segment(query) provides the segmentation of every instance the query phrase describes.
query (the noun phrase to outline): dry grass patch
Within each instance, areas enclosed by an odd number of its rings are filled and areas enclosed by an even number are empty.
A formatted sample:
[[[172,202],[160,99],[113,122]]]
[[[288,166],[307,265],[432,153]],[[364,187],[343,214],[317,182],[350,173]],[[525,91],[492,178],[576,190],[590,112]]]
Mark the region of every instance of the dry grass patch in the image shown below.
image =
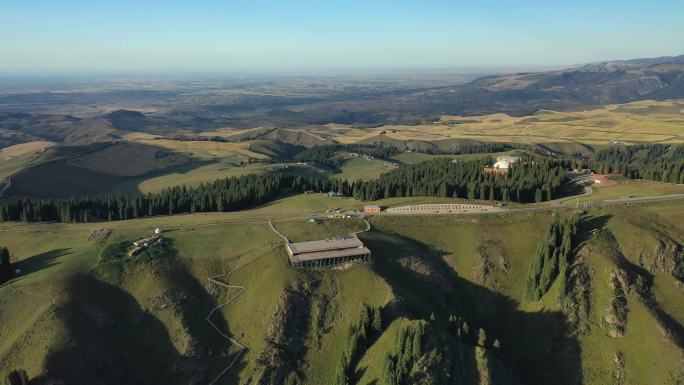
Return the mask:
[[[204,160],[229,157],[233,157],[247,159],[247,158],[264,159],[268,157],[248,150],[250,142],[235,143],[204,141],[181,141],[166,139],[140,139],[139,142],[160,147],[170,150],[182,153],[190,157]]]
[[[4,160],[9,159],[23,155],[36,152],[55,145],[55,142],[45,141],[33,141],[35,142],[30,142],[18,144],[4,148],[0,150],[0,160]]]
[[[567,142],[579,141],[589,144],[605,144],[615,141],[623,141],[628,143],[651,142],[684,143],[684,101],[659,102],[654,100],[618,105],[610,105],[592,110],[567,112],[542,110],[531,116],[516,117],[501,113],[478,116],[459,116],[443,115],[437,123],[411,126],[399,125],[386,125],[374,128],[361,129],[340,125],[328,125],[331,135],[342,133],[332,138],[343,143],[353,143],[379,134],[384,131],[388,137],[400,140],[419,140],[432,141],[444,139],[469,139],[492,142],[536,143]]]

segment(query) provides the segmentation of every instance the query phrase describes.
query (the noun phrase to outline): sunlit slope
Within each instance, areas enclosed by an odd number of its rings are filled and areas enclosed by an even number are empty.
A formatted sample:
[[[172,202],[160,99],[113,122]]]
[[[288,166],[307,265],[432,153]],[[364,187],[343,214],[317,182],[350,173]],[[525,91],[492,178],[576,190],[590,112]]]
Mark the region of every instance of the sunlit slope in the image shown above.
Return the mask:
[[[149,384],[210,383],[237,357],[235,365],[218,379],[217,384],[337,384],[343,357],[349,354],[350,342],[359,340],[345,370],[349,384],[385,384],[389,372],[402,377],[402,383],[447,383],[480,384],[485,377],[498,384],[600,384],[612,383],[619,377],[622,384],[675,383],[682,375],[682,324],[684,317],[680,272],[684,211],[678,202],[592,210],[581,220],[573,248],[566,294],[560,289],[565,279],[560,274],[539,301],[529,299],[524,292],[535,252],[555,217],[550,213],[513,213],[490,216],[373,217],[371,231],[359,235],[374,254],[374,263],[321,271],[291,270],[280,240],[264,221],[273,215],[277,229],[296,242],[330,237],[364,229],[362,221],[333,220],[312,224],[302,210],[358,204],[322,196],[287,198],[268,207],[243,213],[175,216],[96,224],[3,224],[0,228],[0,243],[10,248],[23,275],[0,289],[0,376],[15,368],[25,368],[31,378],[43,380],[60,379],[69,383],[125,382],[126,372]],[[169,249],[150,260],[127,258],[115,265],[102,264],[104,248],[147,235],[159,225]],[[378,309],[382,321],[361,338],[358,331],[364,308]],[[247,348],[243,351],[212,329],[204,319],[211,309],[229,302],[211,317],[223,332]],[[102,226],[113,229],[106,241],[87,240],[91,229]],[[387,361],[405,359],[406,372],[388,370]],[[408,351],[400,336],[407,333],[420,343]],[[234,288],[209,283],[210,276]],[[268,213],[288,208],[290,215]],[[554,214],[563,218],[573,214],[568,211]]]
[[[563,143],[581,143],[595,145],[607,144],[617,140],[632,143],[650,142],[659,143],[684,143],[684,103],[680,100],[673,101],[642,101],[625,104],[618,104],[567,112],[561,111],[541,110],[530,116],[511,116],[503,113],[475,116],[442,116],[439,121],[429,124],[407,125],[394,125],[390,124],[375,128],[359,128],[331,123],[319,133],[322,137],[342,143],[351,143],[372,141],[379,134],[391,139],[406,141],[426,141],[435,142],[453,139],[467,139],[492,142],[506,142],[530,144]],[[302,131],[310,129],[302,127]]]

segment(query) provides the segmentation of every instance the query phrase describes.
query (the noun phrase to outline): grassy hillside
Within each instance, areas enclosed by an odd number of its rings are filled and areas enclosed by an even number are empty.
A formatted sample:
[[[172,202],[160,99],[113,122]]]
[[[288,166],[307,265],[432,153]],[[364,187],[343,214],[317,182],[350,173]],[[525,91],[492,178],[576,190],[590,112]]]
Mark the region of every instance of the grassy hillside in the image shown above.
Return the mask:
[[[266,167],[262,164],[256,164],[241,166],[232,162],[218,161],[188,169],[179,169],[168,172],[163,175],[150,177],[140,182],[137,187],[142,193],[157,192],[169,187],[182,184],[189,186],[197,186],[201,183],[205,183],[213,181],[217,179],[263,172]]]
[[[626,104],[609,105],[580,111],[561,111],[541,110],[529,116],[510,116],[502,113],[470,117],[440,116],[438,121],[414,125],[348,126],[337,124],[309,125],[267,130],[265,135],[248,136],[249,132],[223,128],[177,139],[173,139],[144,132],[127,131],[121,135],[122,140],[74,146],[58,146],[44,150],[51,142],[32,142],[6,148],[0,155],[0,176],[7,176],[30,164],[34,165],[13,178],[8,194],[45,197],[51,194],[62,197],[80,196],[112,192],[126,194],[153,192],[179,184],[192,186],[222,178],[290,166],[286,162],[275,166],[264,163],[286,161],[306,147],[337,143],[387,144],[415,150],[397,154],[392,158],[400,163],[413,164],[441,156],[415,152],[467,152],[470,147],[489,143],[529,145],[524,149],[505,151],[511,153],[531,150],[542,153],[581,154],[588,156],[601,147],[613,143],[682,143],[683,101],[643,101]],[[390,170],[382,160],[351,158],[342,164],[335,177],[351,180],[366,180],[373,179]],[[467,159],[496,154],[463,154],[452,157]],[[195,140],[214,137],[231,138],[237,142]],[[328,172],[310,166],[309,171],[299,168],[301,172]],[[239,141],[232,136],[248,135]]]
[[[684,211],[678,202],[594,210],[582,219],[574,244],[566,294],[560,289],[564,279],[561,274],[540,301],[530,301],[524,292],[535,250],[554,218],[550,212],[458,217],[372,217],[372,230],[360,236],[374,253],[373,265],[354,265],[323,271],[296,271],[289,268],[280,241],[264,220],[278,217],[275,226],[294,241],[320,239],[364,228],[362,223],[351,220],[333,220],[318,224],[308,223],[305,210],[359,205],[352,199],[316,195],[288,197],[269,206],[249,212],[150,218],[102,224],[113,229],[107,241],[88,241],[93,224],[0,224],[0,244],[9,247],[22,274],[0,289],[0,376],[15,368],[23,368],[40,384],[56,378],[72,383],[121,382],[129,375],[147,383],[210,383],[236,356],[238,349],[211,329],[204,319],[211,309],[228,301],[239,291],[207,283],[210,276],[247,290],[211,318],[223,331],[247,347],[235,364],[217,383],[233,384],[278,383],[285,380],[303,384],[329,384],[339,374],[339,364],[364,305],[381,308],[382,327],[363,340],[348,369],[351,384],[384,384],[386,359],[399,353],[399,335],[407,330],[420,330],[422,353],[407,362],[410,368],[403,378],[412,383],[443,383],[445,377],[476,385],[485,377],[498,384],[574,384],[581,379],[586,384],[615,383],[616,375],[623,384],[675,384],[683,375],[682,325],[684,314],[679,267],[682,263]],[[113,264],[103,262],[104,248],[147,235],[156,226],[163,227],[167,246],[153,258],[125,258]],[[486,333],[483,345],[479,342],[480,328]]]
[[[609,105],[599,108],[565,112],[561,111],[541,110],[530,116],[511,116],[503,113],[475,116],[443,116],[434,124],[400,125],[387,124],[374,128],[361,128],[343,125],[327,125],[328,129],[317,132],[321,137],[343,143],[354,143],[369,140],[381,133],[389,140],[404,140],[436,142],[451,139],[466,139],[490,142],[504,142],[532,144],[572,145],[578,143],[593,145],[601,145],[616,141],[623,141],[627,143],[655,142],[680,143],[684,142],[681,126],[684,121],[684,103],[678,99],[674,101],[640,101],[631,103]]]
[[[341,168],[341,173],[335,175],[335,177],[351,181],[360,180],[368,180],[375,179],[382,174],[391,170],[391,169],[384,165],[385,161],[378,159],[369,160],[357,158],[346,161]]]
[[[580,198],[580,204],[613,199],[619,199],[627,197],[638,197],[662,195],[679,194],[684,193],[684,185],[657,182],[645,180],[634,180],[623,178],[615,178],[604,186],[597,184],[591,186],[592,191],[591,195]],[[577,200],[569,199],[562,202],[570,205]]]
[[[175,166],[186,164],[191,161],[190,157],[184,154],[172,151],[168,151],[161,147],[130,142],[117,142],[109,146],[104,147],[102,150],[88,153],[70,160],[69,164],[89,170],[116,176],[138,176],[158,170]]]
[[[147,178],[174,170],[195,168],[191,158],[183,154],[150,145],[130,142],[116,142],[114,143],[100,143],[83,146],[53,147],[46,150],[39,157],[27,158],[27,153],[17,158],[0,159],[0,169],[16,170],[17,159],[30,159],[22,164],[26,165],[32,158],[31,166],[14,175],[11,180],[11,187],[6,191],[9,195],[40,197],[65,197],[82,196],[109,193],[134,194],[139,192],[136,184]]]
[[[0,150],[0,178],[3,178],[16,172],[37,159],[44,153],[46,149],[54,145],[52,142],[38,141],[19,144],[4,148]]]
[[[652,256],[658,253],[657,242],[642,238],[643,231],[637,228],[625,229],[621,222],[643,223],[633,217],[635,209],[612,209],[607,212],[598,211],[586,218],[581,239],[587,239],[577,246],[577,264],[586,264],[590,272],[590,298],[590,310],[581,321],[590,325],[589,332],[577,333],[562,320],[577,316],[561,307],[562,299],[558,295],[558,280],[540,302],[529,302],[523,295],[524,281],[534,249],[544,228],[551,219],[545,216],[523,217],[494,220],[455,221],[454,225],[445,225],[446,219],[434,220],[432,224],[423,219],[389,220],[378,218],[372,222],[375,226],[431,246],[451,265],[458,276],[467,281],[459,284],[466,290],[473,284],[483,286],[512,300],[519,305],[507,310],[498,300],[487,301],[480,288],[473,305],[476,314],[499,313],[491,319],[508,319],[504,327],[499,323],[490,324],[488,329],[498,330],[502,345],[516,355],[528,355],[538,351],[541,355],[533,359],[533,366],[520,368],[522,381],[535,384],[534,378],[525,378],[527,373],[543,377],[546,372],[538,369],[547,367],[550,382],[561,371],[570,376],[567,383],[574,383],[572,362],[581,362],[585,383],[609,383],[619,370],[625,384],[640,384],[658,378],[658,383],[670,383],[683,374],[679,368],[684,357],[681,345],[681,306],[674,305],[677,297],[681,304],[681,283],[669,273],[655,272],[653,296],[644,298],[635,293],[638,289],[629,287],[628,326],[623,336],[610,337],[610,325],[606,325],[605,318],[611,294],[610,272],[630,269],[615,255],[624,248],[643,258],[642,249],[646,248]],[[619,235],[617,243],[605,241],[603,235],[593,236],[586,234],[596,226]],[[527,320],[517,326],[518,310],[538,315],[535,321]],[[560,331],[574,338],[555,341],[546,337]],[[644,262],[640,265],[635,262],[634,266],[645,266],[644,277],[649,277],[654,269]],[[557,344],[552,355],[541,354]],[[556,314],[545,320],[541,314]],[[681,241],[672,241],[674,245],[681,248]],[[681,222],[681,208],[677,217]],[[668,359],[658,359],[665,354]],[[634,245],[643,245],[635,250]],[[615,357],[620,357],[620,364]]]
[[[245,146],[227,143],[205,142],[188,142],[153,139],[138,135],[131,136],[134,141],[126,141],[88,146],[70,147],[58,147],[40,157],[40,162],[14,176],[7,194],[19,196],[48,197],[62,197],[83,196],[109,193],[132,194],[153,192],[181,184],[192,186],[222,178],[266,171],[269,166],[262,164],[245,164],[250,159],[264,159],[265,155],[247,150]],[[0,158],[0,171],[10,175],[37,157],[32,153],[26,153],[22,155]],[[282,165],[269,167],[286,167]]]
[[[6,190],[7,194],[17,196],[26,196],[40,198],[68,198],[76,196],[88,196],[112,192],[116,193],[131,194],[137,193],[137,181],[135,177],[118,176],[90,170],[71,165],[68,160],[58,160],[36,165],[12,177],[11,187]]]

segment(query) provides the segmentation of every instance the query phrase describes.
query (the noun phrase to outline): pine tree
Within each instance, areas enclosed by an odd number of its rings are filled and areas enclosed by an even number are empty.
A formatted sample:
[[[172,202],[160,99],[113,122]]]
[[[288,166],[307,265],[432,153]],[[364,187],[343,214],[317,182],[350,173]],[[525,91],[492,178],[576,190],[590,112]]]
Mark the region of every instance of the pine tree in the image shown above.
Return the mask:
[[[485,347],[486,341],[486,335],[483,329],[480,329],[478,335],[478,343],[475,349],[476,353],[476,361],[480,379],[480,385],[489,385],[492,383],[490,375],[489,364],[489,358],[487,350]]]
[[[422,339],[424,331],[422,324],[421,325],[420,323],[418,328],[414,333],[412,343],[412,348],[413,356],[416,360],[421,357],[423,353],[422,344]]]
[[[372,328],[376,333],[382,331],[382,318],[381,311],[380,307],[374,307],[373,309],[373,313]]]
[[[27,374],[25,370],[20,369],[18,370],[14,370],[10,372],[6,380],[7,385],[29,385],[29,379]]]
[[[0,283],[3,283],[10,279],[12,275],[12,269],[10,261],[10,254],[9,250],[5,247],[0,247]]]
[[[486,338],[486,333],[484,329],[480,328],[478,332],[478,339],[477,343],[479,346],[486,347],[487,337]]]
[[[467,339],[471,338],[470,337],[470,331],[468,323],[465,320],[462,325],[462,333],[461,331],[462,338]]]

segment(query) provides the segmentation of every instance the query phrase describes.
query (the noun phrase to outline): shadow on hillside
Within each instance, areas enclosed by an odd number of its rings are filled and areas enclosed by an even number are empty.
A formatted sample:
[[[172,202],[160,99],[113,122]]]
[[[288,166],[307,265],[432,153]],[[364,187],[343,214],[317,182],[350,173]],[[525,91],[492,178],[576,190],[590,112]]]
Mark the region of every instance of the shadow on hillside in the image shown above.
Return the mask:
[[[71,248],[61,248],[34,255],[12,264],[12,270],[19,269],[21,270],[21,275],[16,279],[19,280],[28,275],[58,264],[57,260],[61,257],[71,253]]]
[[[169,287],[180,285],[187,296],[186,300],[179,302],[177,309],[183,316],[184,325],[202,348],[201,355],[209,355],[213,352],[224,351],[232,345],[206,322],[206,317],[210,310],[219,305],[206,289],[189,271],[176,263],[165,277],[168,282]],[[247,353],[246,349],[242,354],[243,359],[236,362],[229,372],[223,374],[221,383],[239,383],[239,372],[246,366],[244,358]],[[223,333],[240,340],[240,336],[233,336],[225,319],[220,311],[213,313],[211,320]],[[233,355],[216,359],[217,370],[213,372],[209,380],[213,380],[219,372],[224,370],[233,359]],[[219,294],[225,294],[223,298],[233,297],[234,292],[226,292],[226,289],[219,288]],[[237,354],[236,350],[232,353]]]
[[[574,183],[565,181],[561,186],[560,189],[553,197],[553,199],[563,199],[575,197],[583,194],[587,191],[584,186]]]
[[[680,348],[684,348],[684,326],[662,308],[653,294],[654,275],[643,267],[633,264],[621,251],[619,246],[611,231],[605,228],[612,215],[603,215],[581,221],[578,233],[577,249],[594,236],[591,232],[599,232],[609,239],[612,244],[612,253],[613,261],[619,268],[627,273],[630,278],[630,282],[636,283],[639,277],[641,283],[636,285],[638,293],[643,303],[656,319],[668,333],[671,337],[673,342]]]
[[[580,347],[578,341],[572,337],[570,327],[564,314],[560,312],[521,312],[516,301],[458,276],[454,270],[444,259],[445,254],[415,240],[396,234],[385,234],[373,231],[360,235],[374,253],[374,270],[388,282],[400,299],[398,304],[391,304],[386,312],[391,319],[402,316],[412,319],[428,319],[434,311],[436,322],[446,328],[446,321],[451,314],[463,317],[470,326],[470,330],[476,333],[479,328],[485,329],[490,340],[498,339],[501,343],[501,359],[512,367],[516,375],[526,384],[546,384],[573,385],[581,383],[581,368]]]
[[[577,233],[575,237],[573,242],[575,246],[575,255],[583,245],[594,236],[593,233],[602,231],[612,217],[612,215],[601,215],[601,216],[585,218],[580,221]]]
[[[154,266],[153,271],[162,281],[176,282],[176,286],[169,286],[158,293],[145,291],[144,307],[130,294],[119,287],[106,283],[86,274],[79,274],[68,279],[64,284],[63,290],[66,300],[57,306],[56,315],[64,330],[66,342],[53,347],[46,357],[45,372],[30,383],[42,385],[58,381],[69,384],[171,384],[208,383],[232,361],[232,356],[225,356],[220,352],[227,352],[230,343],[213,332],[203,318],[214,305],[210,296],[193,276],[176,263],[167,269]],[[213,321],[228,333],[226,321],[218,314]],[[237,377],[230,378],[226,375],[224,382],[234,381]],[[235,371],[241,370],[239,362]],[[158,316],[166,320],[165,325]]]
[[[654,274],[642,267],[634,264],[623,254],[616,242],[613,255],[615,264],[621,269],[625,271],[629,277],[630,282],[634,283],[638,294],[642,302],[655,318],[671,337],[672,342],[677,345],[680,349],[684,349],[684,326],[662,308],[653,293],[654,278]],[[613,237],[611,232],[610,237]]]
[[[214,163],[214,161],[195,158],[158,146],[138,143],[124,142],[123,148],[136,146],[140,154],[147,155],[147,162],[159,161],[159,158],[171,155],[187,159],[186,163],[171,164],[157,169],[153,169],[138,175],[119,175],[110,170],[84,167],[91,160],[83,160],[84,156],[97,154],[108,147],[120,145],[112,142],[81,146],[78,150],[70,149],[76,153],[64,153],[54,159],[28,167],[12,177],[12,183],[5,193],[10,196],[19,196],[48,199],[53,198],[69,198],[91,196],[106,194],[137,195],[142,194],[137,185],[152,178],[168,175],[172,173],[185,174],[203,166]],[[126,161],[129,152],[118,153],[113,151],[114,156],[110,159],[111,153],[100,160],[112,162],[117,161]],[[145,171],[147,167],[140,170]]]
[[[249,208],[253,210],[266,208],[274,205],[281,204],[284,199],[296,196],[301,194],[297,192],[285,191],[281,191],[281,193],[277,195],[272,199],[266,202],[254,206]]]

